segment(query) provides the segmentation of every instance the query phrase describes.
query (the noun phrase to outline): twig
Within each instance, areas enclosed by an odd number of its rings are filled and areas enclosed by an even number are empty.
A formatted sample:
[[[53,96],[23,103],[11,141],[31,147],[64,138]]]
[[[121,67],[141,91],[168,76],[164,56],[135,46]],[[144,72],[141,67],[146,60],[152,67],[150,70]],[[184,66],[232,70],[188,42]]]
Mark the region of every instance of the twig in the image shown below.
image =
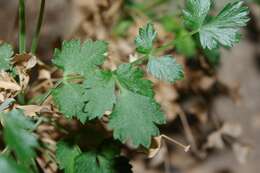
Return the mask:
[[[189,142],[194,150],[197,151],[198,149],[198,148],[193,135],[187,119],[185,114],[183,112],[179,114],[179,116],[183,125],[185,133]]]
[[[176,144],[184,149],[185,152],[188,152],[190,149],[190,145],[185,145],[178,141],[167,136],[163,134],[162,133],[161,137],[164,138],[169,141]]]

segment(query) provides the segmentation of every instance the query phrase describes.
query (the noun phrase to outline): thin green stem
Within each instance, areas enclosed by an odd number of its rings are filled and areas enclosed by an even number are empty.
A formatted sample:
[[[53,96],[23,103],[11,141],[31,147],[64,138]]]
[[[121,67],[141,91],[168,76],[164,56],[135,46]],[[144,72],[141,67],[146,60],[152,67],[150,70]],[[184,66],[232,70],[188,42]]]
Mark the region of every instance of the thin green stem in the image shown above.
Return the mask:
[[[45,0],[41,0],[40,10],[37,22],[36,30],[35,31],[32,42],[31,53],[35,54],[38,44],[39,37],[42,24],[43,20],[45,5]]]
[[[133,65],[139,65],[143,63],[143,62],[149,58],[149,55],[145,55],[141,57],[130,63]]]
[[[26,31],[25,14],[25,4],[24,0],[19,0],[19,53],[25,53],[26,49]]]
[[[54,87],[49,90],[39,102],[39,105],[42,105],[45,101],[51,94],[53,90],[54,89],[58,87],[62,84],[63,80],[59,80],[59,82],[58,80]]]
[[[173,39],[175,40],[172,40],[168,43],[167,43],[159,48],[155,50],[155,53],[159,53],[162,52],[171,47],[175,47],[177,42],[179,41],[177,39]],[[179,39],[184,39],[185,37],[189,37],[194,35],[195,34],[199,32],[200,31],[197,30],[190,32],[180,37],[182,38]]]
[[[139,65],[141,64],[148,59],[149,59],[150,55],[151,54],[158,53],[162,52],[171,47],[174,47],[176,45],[177,41],[176,39],[172,40],[168,43],[167,43],[159,48],[158,48],[153,51],[152,52],[152,53],[145,55],[130,63],[133,65]],[[194,35],[195,34],[199,32],[196,30],[194,31],[193,31],[182,36],[181,39],[185,38],[185,37]]]

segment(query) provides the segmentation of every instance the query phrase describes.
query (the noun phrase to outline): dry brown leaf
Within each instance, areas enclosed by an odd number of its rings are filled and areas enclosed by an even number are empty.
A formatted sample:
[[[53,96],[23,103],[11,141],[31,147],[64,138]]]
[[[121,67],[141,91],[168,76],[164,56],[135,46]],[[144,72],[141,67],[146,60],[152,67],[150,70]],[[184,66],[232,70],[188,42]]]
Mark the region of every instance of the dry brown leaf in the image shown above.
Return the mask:
[[[37,63],[37,58],[34,56],[33,55],[24,53],[25,54],[16,54],[13,58],[12,60],[13,66],[14,64],[18,73],[20,82],[19,82],[22,89],[23,91],[26,87],[27,88],[30,78],[28,74],[28,70],[29,70],[34,67]]]
[[[51,72],[45,69],[41,69],[39,72],[38,79],[40,80],[44,80],[45,79],[50,80],[51,78]]]
[[[200,83],[199,84],[201,89],[204,90],[208,90],[213,86],[216,81],[216,78],[214,77],[205,76],[200,79]]]
[[[5,71],[1,71],[0,74],[0,101],[3,102],[4,100],[8,98],[15,97],[19,92],[22,88],[18,85],[16,81],[6,72]]]
[[[17,83],[13,82],[4,81],[0,79],[0,88],[7,90],[9,90],[20,91],[21,89],[21,88]]]
[[[225,123],[221,129],[221,133],[225,135],[232,136],[230,137],[236,138],[240,137],[242,133],[242,129],[240,124],[232,123],[226,122],[228,123]]]
[[[152,158],[156,156],[160,150],[162,145],[162,136],[157,136],[159,137],[153,137],[152,139],[152,143],[148,151],[148,158]]]
[[[208,137],[207,142],[205,146],[207,148],[211,148],[224,149],[225,145],[223,140],[222,137],[222,133],[219,131],[218,131],[211,133]]]
[[[37,116],[37,113],[40,113],[43,108],[42,106],[34,105],[15,105],[15,107],[20,109],[24,110],[25,115],[30,116],[30,117]]]
[[[250,154],[251,148],[250,146],[239,143],[235,143],[232,145],[232,149],[239,163],[244,164],[247,162],[249,154]]]

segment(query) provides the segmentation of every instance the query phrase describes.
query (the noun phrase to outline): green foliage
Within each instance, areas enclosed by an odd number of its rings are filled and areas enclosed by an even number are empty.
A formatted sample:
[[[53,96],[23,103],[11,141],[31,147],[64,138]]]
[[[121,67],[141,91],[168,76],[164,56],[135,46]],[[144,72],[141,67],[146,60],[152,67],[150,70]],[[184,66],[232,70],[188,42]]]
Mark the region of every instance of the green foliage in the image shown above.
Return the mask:
[[[75,173],[75,166],[74,161],[75,163],[75,158],[81,154],[81,152],[78,146],[69,146],[67,143],[63,142],[59,142],[57,145],[56,156],[59,166],[60,169],[64,169],[65,173]]]
[[[169,55],[165,55],[165,56],[158,58],[150,58],[147,67],[149,72],[155,77],[160,80],[173,83],[184,78],[184,76],[183,69],[181,65],[177,64],[176,60],[171,56]]]
[[[152,82],[148,80],[145,80],[143,79],[144,75],[144,71],[137,67],[133,67],[133,65],[129,64],[121,64],[116,71],[116,76],[121,86],[135,93],[146,96],[151,97],[155,96],[152,88]]]
[[[13,54],[13,51],[11,45],[5,43],[1,43],[3,44],[0,44],[0,70],[8,70],[10,67],[10,61]]]
[[[153,45],[153,43],[157,35],[156,31],[154,29],[153,24],[149,23],[143,28],[140,28],[139,31],[139,35],[136,37],[135,42],[137,48],[136,49],[139,53],[148,54],[152,51]]]
[[[68,118],[77,117],[83,124],[88,118],[88,114],[84,112],[83,113],[84,102],[83,93],[84,95],[84,90],[83,86],[79,84],[69,83],[65,83],[60,87],[56,89],[54,89],[52,93],[54,101],[58,107],[61,112]]]
[[[206,20],[209,14],[211,4],[211,0],[188,0],[186,10],[184,10],[184,17],[186,25],[193,30],[198,30],[200,37],[200,41],[203,48],[213,49],[218,47],[220,45],[227,47],[231,47],[240,40],[240,35],[239,31],[240,27],[245,26],[249,19],[248,15],[249,11],[247,7],[243,6],[243,2],[239,1],[232,3],[227,4],[217,16],[214,16]]]
[[[217,47],[216,49],[208,50],[210,49],[204,49],[204,54],[206,55],[207,59],[211,65],[215,66],[219,65],[220,61],[220,51]]]
[[[112,111],[113,106],[116,100],[115,91],[115,81],[113,77],[111,72],[107,71],[100,71],[85,81],[84,86],[86,90],[83,97],[86,102],[87,102],[84,108],[84,112],[88,113],[87,114],[88,119],[93,119],[97,117],[101,118],[105,112],[106,111]]]
[[[0,156],[0,169],[2,173],[29,173],[31,172],[27,170],[22,166],[18,165],[11,159],[5,156],[1,155]]]
[[[181,29],[183,30],[180,30],[176,36],[176,51],[181,54],[186,56],[189,57],[195,56],[196,52],[196,46],[195,42],[192,37],[193,36],[187,35],[189,34],[185,29]]]
[[[133,23],[133,21],[129,20],[123,20],[119,22],[113,29],[113,33],[117,35],[118,36],[125,36],[127,34],[126,30],[127,32],[129,28]]]
[[[70,146],[64,142],[59,142],[57,146],[56,156],[58,160],[60,168],[65,170],[65,173],[83,173],[87,172],[96,173],[120,173],[122,172],[127,173],[131,173],[131,166],[126,162],[122,165],[120,161],[124,159],[124,157],[121,157],[120,154],[119,146],[115,144],[108,141],[104,141],[107,142],[96,149],[92,149],[82,153],[78,147],[79,146]]]
[[[39,146],[38,145],[36,137],[32,134],[31,130],[34,128],[34,124],[29,120],[26,118],[22,111],[17,109],[13,109],[13,110],[7,113],[3,113],[1,116],[1,120],[3,121],[4,127],[4,139],[7,145],[10,149],[14,151],[15,154],[20,161],[21,162],[28,165],[32,163],[32,159],[36,156],[34,149]]]
[[[151,143],[151,137],[159,135],[159,130],[156,124],[161,124],[165,123],[164,115],[160,110],[159,106],[152,98],[137,94],[130,91],[126,89],[122,89],[119,97],[116,104],[115,109],[110,117],[109,127],[113,129],[114,133],[114,138],[119,140],[123,142],[130,140],[134,146],[144,145],[147,149]]]
[[[186,25],[193,30],[197,30],[201,28],[202,27],[209,12],[211,4],[211,0],[187,0],[186,7],[187,8],[183,11],[184,15],[184,20]]]
[[[53,63],[63,70],[64,70],[64,75],[73,74],[79,74],[84,76],[88,76],[89,75],[97,69],[99,65],[103,64],[107,50],[107,43],[102,41],[96,41],[94,42],[90,40],[86,41],[81,45],[80,41],[78,40],[70,40],[72,41],[67,41],[63,43],[62,48],[61,50],[55,48]]]

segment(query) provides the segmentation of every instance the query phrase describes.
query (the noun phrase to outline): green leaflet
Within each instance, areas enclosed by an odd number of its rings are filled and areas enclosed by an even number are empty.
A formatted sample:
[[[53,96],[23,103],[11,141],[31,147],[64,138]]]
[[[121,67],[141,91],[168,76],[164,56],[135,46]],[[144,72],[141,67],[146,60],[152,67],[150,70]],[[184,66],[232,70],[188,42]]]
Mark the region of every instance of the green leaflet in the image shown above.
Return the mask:
[[[116,75],[118,80],[123,87],[126,88],[131,91],[138,94],[150,97],[152,97],[154,96],[154,92],[152,86],[152,82],[148,80],[143,79],[144,75],[144,73],[140,68],[136,67],[134,67],[130,64],[123,64],[119,66],[116,72]]]
[[[98,68],[99,65],[102,65],[105,59],[105,55],[107,52],[107,43],[102,41],[90,41],[92,40],[85,41],[81,46],[81,42],[78,40],[70,40],[72,41],[67,41],[63,42],[61,50],[55,48],[53,63],[63,70],[65,75],[72,74],[79,74],[84,76],[88,76],[89,75]]]
[[[88,119],[87,114],[83,110],[85,104],[84,101],[83,95],[85,91],[82,85],[78,84],[70,83],[64,83],[62,86],[53,90],[52,95],[55,103],[58,107],[61,112],[62,113],[68,118],[76,117],[77,118],[83,123]]]
[[[17,109],[15,109],[10,112],[2,114],[2,119],[4,126],[4,139],[8,147],[12,150],[13,150],[19,161],[25,164],[29,165],[32,163],[32,159],[36,156],[36,154],[34,150],[38,145],[36,137],[29,131],[34,128],[34,124],[29,120],[25,117],[22,111]]]
[[[5,43],[1,43],[3,44],[0,44],[0,70],[6,70],[10,68],[10,63],[11,57],[13,54],[13,50],[11,46],[11,45]]]
[[[248,16],[249,12],[247,7],[243,6],[243,2],[239,1],[232,3],[227,4],[220,13],[216,16],[212,17],[206,22],[206,18],[209,12],[211,1],[209,0],[188,0],[186,10],[184,10],[184,17],[186,25],[190,28],[194,30],[198,30],[201,44],[203,48],[213,49],[218,47],[220,45],[228,47],[231,47],[240,40],[240,35],[239,31],[240,27],[244,27],[249,20]]]
[[[184,78],[184,74],[183,69],[181,65],[177,64],[176,60],[171,56],[169,55],[164,56],[159,58],[150,58],[147,66],[148,72],[158,79],[161,80],[173,83]]]
[[[93,119],[97,117],[101,118],[105,112],[106,111],[112,111],[113,106],[116,100],[115,91],[115,80],[114,80],[111,72],[107,71],[99,71],[84,82],[84,87],[86,90],[83,96],[84,100],[87,102],[84,108],[84,112],[88,113],[87,114],[88,119]]]
[[[186,25],[190,28],[194,30],[196,30],[202,27],[209,12],[211,4],[210,0],[187,0],[186,7],[186,9],[182,12],[184,13],[184,17],[185,25]]]
[[[152,98],[137,94],[125,89],[122,89],[120,95],[117,100],[116,105],[114,110],[110,116],[109,127],[114,130],[114,138],[119,140],[123,142],[130,140],[134,146],[142,145],[147,148],[151,145],[151,137],[159,135],[159,130],[156,124],[163,124],[165,121],[163,113],[161,112],[158,104]]]
[[[157,35],[156,31],[154,29],[153,24],[149,23],[143,28],[140,28],[139,31],[139,35],[135,38],[136,49],[139,53],[148,54],[150,53],[153,47],[153,43]]]
[[[107,144],[103,146],[102,146],[100,150],[92,150],[82,154],[76,158],[75,163],[75,173],[84,173],[88,172],[95,173],[132,173],[131,168],[131,164],[130,166],[128,162],[121,162],[124,158],[120,156],[120,151],[118,146],[114,144]]]
[[[9,158],[5,156],[1,155],[0,156],[0,167],[1,173],[31,173],[23,167],[17,164],[16,162]]]
[[[109,141],[105,141],[102,145],[97,147],[97,149],[92,149],[82,153],[81,152],[78,146],[70,146],[64,142],[59,142],[57,146],[56,157],[58,161],[60,169],[64,169],[66,173],[84,173],[88,172],[95,173],[131,173],[131,166],[128,162],[124,157],[120,156],[120,147],[115,143]]]
[[[81,152],[78,146],[70,146],[64,142],[60,142],[57,144],[56,157],[59,164],[60,169],[64,169],[65,171],[65,173],[75,173],[74,169],[75,171],[74,165],[75,159]]]

